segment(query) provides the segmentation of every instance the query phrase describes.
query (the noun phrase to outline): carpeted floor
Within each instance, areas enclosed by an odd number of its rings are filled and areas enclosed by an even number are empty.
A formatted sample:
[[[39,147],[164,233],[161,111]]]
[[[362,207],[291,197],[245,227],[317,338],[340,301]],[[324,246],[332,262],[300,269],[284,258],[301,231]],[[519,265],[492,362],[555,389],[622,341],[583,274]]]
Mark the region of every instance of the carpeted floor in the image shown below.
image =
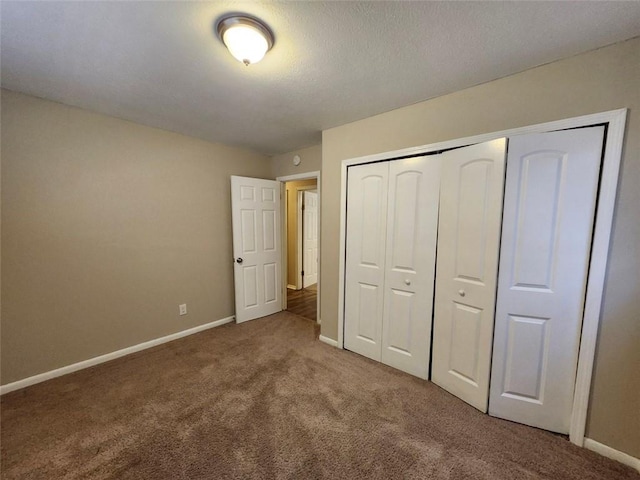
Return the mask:
[[[259,320],[214,329],[4,396],[1,402],[2,479],[307,479],[324,478],[347,479],[640,479],[640,474],[627,467],[571,444],[563,437],[483,415],[432,384],[364,358],[318,342],[315,323],[286,312]]]

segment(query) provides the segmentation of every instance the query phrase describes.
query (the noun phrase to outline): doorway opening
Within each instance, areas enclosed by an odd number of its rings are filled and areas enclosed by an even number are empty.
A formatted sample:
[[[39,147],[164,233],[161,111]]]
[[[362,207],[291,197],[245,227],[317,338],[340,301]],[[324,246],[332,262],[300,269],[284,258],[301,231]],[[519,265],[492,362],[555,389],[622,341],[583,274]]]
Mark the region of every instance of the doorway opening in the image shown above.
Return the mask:
[[[319,177],[316,171],[308,174],[277,178],[282,182],[283,197],[283,276],[283,309],[319,323],[318,307],[319,265]]]

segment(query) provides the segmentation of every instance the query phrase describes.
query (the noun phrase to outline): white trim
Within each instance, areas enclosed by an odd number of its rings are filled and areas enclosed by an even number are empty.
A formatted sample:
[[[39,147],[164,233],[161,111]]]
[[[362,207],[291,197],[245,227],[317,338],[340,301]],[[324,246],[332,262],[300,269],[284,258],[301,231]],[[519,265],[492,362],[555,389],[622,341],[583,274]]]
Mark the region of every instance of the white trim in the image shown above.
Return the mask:
[[[321,335],[320,334],[319,339],[320,341],[324,343],[334,347],[338,347],[338,342],[335,340],[325,336]]]
[[[351,166],[413,155],[417,155],[489,141],[500,138],[533,133],[539,133],[570,128],[584,127],[599,124],[608,124],[605,152],[602,165],[602,175],[596,215],[587,287],[573,408],[570,429],[570,442],[583,447],[586,421],[591,385],[597,335],[600,319],[600,313],[607,262],[612,222],[616,196],[627,109],[619,109],[610,111],[533,125],[387,152],[343,160],[341,167],[339,288],[338,309],[338,347],[343,349],[344,309],[344,288],[346,217],[347,199],[346,201],[347,168]]]
[[[297,287],[295,285],[287,284],[287,289],[296,290],[297,290]]]
[[[231,316],[205,324],[132,346],[70,365],[46,372],[4,385],[0,387],[0,395],[1,395],[39,383],[87,368],[103,363],[137,352],[194,334],[235,321],[235,316]]]
[[[635,469],[640,473],[640,459],[634,457],[625,453],[612,448],[589,438],[584,438],[584,447],[601,455],[626,465]]]
[[[281,270],[282,274],[281,275],[281,300],[282,298],[281,306],[282,310],[286,310],[288,305],[288,294],[287,289],[289,288],[288,279],[288,252],[287,248],[288,242],[287,234],[288,228],[288,193],[284,182],[280,182],[281,213],[280,211],[281,219]],[[298,288],[293,285],[294,290]]]
[[[322,196],[321,189],[321,171],[312,171],[310,172],[292,175],[276,177],[276,181],[281,181],[281,192],[285,192],[285,182],[299,180],[312,179],[316,178],[316,187],[318,194],[318,231],[321,232],[322,225],[321,216],[321,200]],[[319,267],[318,271],[317,294],[317,312],[318,324],[320,320],[321,311],[320,307],[321,303],[321,272]],[[284,211],[285,221],[281,223],[283,229],[281,237],[282,238],[283,252],[286,252],[286,213],[285,206],[286,202],[281,202],[281,215]],[[282,274],[282,309],[286,311],[287,303],[287,297],[286,293],[287,283],[287,279]],[[318,265],[321,265],[321,241],[319,235],[318,242]],[[282,263],[284,272],[287,265],[286,260],[287,255],[282,255]]]
[[[319,179],[320,175],[320,171],[313,171],[309,172],[285,176],[276,177],[276,181],[285,182],[300,180],[310,179],[315,178]]]
[[[296,189],[297,206],[296,215],[297,224],[296,227],[296,282],[299,289],[304,289],[304,279],[302,273],[304,269],[303,244],[303,216],[304,214],[302,209],[304,198],[304,189]]]
[[[339,268],[339,275],[338,322],[338,336],[337,345],[339,349],[344,349],[344,308],[345,272],[346,250],[346,232],[347,210],[347,167],[348,159],[342,162],[341,168],[340,225]]]
[[[595,355],[596,343],[599,327],[602,301],[615,203],[627,112],[623,109],[610,114],[604,155],[601,171],[601,181],[598,201],[587,285],[575,389],[570,432],[570,440],[581,447],[584,439]]]
[[[626,119],[627,108],[615,110],[532,125],[450,140],[392,151],[369,155],[343,160],[343,165],[349,166],[387,160],[407,156],[411,156],[430,153],[436,151],[450,149],[493,140],[500,138],[533,133],[540,133],[557,130],[595,125],[613,122],[621,117]]]

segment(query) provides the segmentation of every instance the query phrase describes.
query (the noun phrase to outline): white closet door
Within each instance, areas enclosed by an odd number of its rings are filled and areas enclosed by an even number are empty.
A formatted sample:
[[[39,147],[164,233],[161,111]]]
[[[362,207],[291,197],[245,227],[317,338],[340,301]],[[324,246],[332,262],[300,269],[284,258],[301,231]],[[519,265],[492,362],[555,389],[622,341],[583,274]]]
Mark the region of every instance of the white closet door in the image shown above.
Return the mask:
[[[434,324],[432,381],[482,411],[487,410],[500,233],[504,179],[504,169],[506,138],[442,153],[440,201]]]
[[[556,432],[569,433],[587,273],[591,242],[604,131],[603,127],[588,128],[515,137],[510,140],[505,200],[490,401],[490,414]]]
[[[345,330],[344,344],[345,348],[373,359],[380,361],[384,291],[387,199],[389,162],[353,166],[348,169],[346,257],[345,262]]]
[[[416,376],[427,380],[429,366],[433,299],[440,178],[439,174],[440,162],[439,156],[427,156],[389,162],[389,188],[388,197],[384,311],[382,327],[382,362]]]

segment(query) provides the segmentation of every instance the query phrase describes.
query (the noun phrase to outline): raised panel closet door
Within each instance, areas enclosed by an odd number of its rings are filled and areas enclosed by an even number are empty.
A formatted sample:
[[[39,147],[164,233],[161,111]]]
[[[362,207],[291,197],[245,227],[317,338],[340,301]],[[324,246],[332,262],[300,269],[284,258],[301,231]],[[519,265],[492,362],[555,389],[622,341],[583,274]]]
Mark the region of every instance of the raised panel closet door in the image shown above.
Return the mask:
[[[604,132],[604,127],[587,128],[514,137],[509,146],[495,332],[489,412],[495,416],[562,433],[569,432],[588,267]]]
[[[379,361],[381,357],[381,345],[384,290],[387,199],[389,162],[354,166],[348,168],[347,195],[347,222],[345,274],[344,348]]]
[[[506,138],[454,150],[442,154],[439,221],[433,343],[432,381],[483,412],[487,411],[497,275],[504,178]]]
[[[433,299],[440,177],[440,158],[435,155],[392,161],[389,166],[389,184],[387,216],[386,265],[384,292],[384,311],[382,327],[382,362],[416,376],[427,380],[429,366]]]

